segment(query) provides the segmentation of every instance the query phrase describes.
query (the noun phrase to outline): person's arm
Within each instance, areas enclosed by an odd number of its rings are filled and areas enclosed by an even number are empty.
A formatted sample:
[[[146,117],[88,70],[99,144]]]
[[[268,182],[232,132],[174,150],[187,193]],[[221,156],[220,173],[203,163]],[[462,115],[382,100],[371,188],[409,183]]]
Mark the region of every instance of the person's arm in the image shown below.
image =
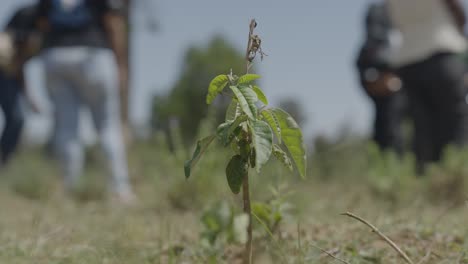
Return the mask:
[[[126,9],[126,5],[124,0],[101,0],[99,4],[97,4],[97,10],[101,17],[105,32],[111,48],[115,55],[119,68],[128,68],[127,48],[127,44],[126,23],[124,15]]]
[[[463,4],[458,0],[443,0],[453,17],[458,28],[463,32],[465,24],[466,24],[466,15],[464,11]]]
[[[111,48],[115,55],[119,73],[119,88],[121,108],[121,113],[120,114],[123,125],[125,137],[127,140],[129,138],[128,129],[128,105],[129,83],[129,75],[128,46],[128,36],[126,33],[125,8],[127,8],[122,0],[118,1],[114,0],[111,7],[110,1],[103,1],[100,3],[107,3],[106,6],[101,6],[105,11],[102,16],[104,28]]]
[[[17,76],[20,87],[25,99],[31,110],[35,113],[41,113],[41,109],[31,95],[27,86],[25,79],[25,65],[23,64],[20,69]]]
[[[35,101],[31,96],[25,81],[25,67],[28,60],[39,53],[41,45],[41,35],[39,34],[36,22],[38,17],[38,6],[30,6],[22,9],[17,13],[16,22],[10,23],[11,28],[16,32],[15,41],[15,53],[13,65],[13,74],[19,85],[18,87],[23,94],[27,102],[33,111],[37,113],[40,112],[39,108]]]
[[[7,24],[5,28],[5,32],[8,32],[12,39],[13,49],[13,54],[7,70],[8,74],[18,80],[21,84],[19,88],[24,93],[24,87],[22,83],[23,76],[21,72],[24,63],[23,56],[23,51],[26,41],[27,31],[25,27],[25,9],[18,9],[14,14]]]
[[[128,65],[126,53],[126,43],[127,41],[125,31],[125,26],[126,28],[125,22],[123,16],[117,13],[113,12],[109,12],[103,16],[103,21],[108,40],[113,51],[116,57],[117,63],[120,69],[122,67],[126,68]]]
[[[38,105],[31,95],[25,80],[25,68],[27,60],[24,56],[18,54],[23,54],[20,52],[14,56],[9,73],[16,80],[18,84],[17,88],[23,95],[32,111],[36,113],[41,113],[40,109]]]

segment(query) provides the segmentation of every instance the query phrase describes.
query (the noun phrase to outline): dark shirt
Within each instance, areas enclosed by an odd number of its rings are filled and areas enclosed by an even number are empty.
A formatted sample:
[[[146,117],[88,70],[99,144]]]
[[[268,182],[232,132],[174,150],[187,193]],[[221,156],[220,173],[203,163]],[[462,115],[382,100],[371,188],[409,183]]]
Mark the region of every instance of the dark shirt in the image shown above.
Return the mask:
[[[364,22],[366,35],[364,42],[359,52],[356,64],[360,72],[362,72],[366,69],[371,67],[379,70],[384,71],[389,69],[388,54],[388,50],[391,44],[390,37],[393,26],[390,20],[387,7],[385,3],[371,3],[368,7]]]
[[[365,21],[366,37],[366,41],[382,45],[388,45],[390,32],[393,28],[388,11],[387,5],[384,3],[374,3],[369,5],[366,16]]]
[[[22,69],[25,62],[31,56],[28,52],[29,37],[37,31],[36,25],[37,15],[37,5],[28,5],[17,9],[11,18],[4,27],[4,30],[10,34],[12,38],[14,47],[14,56],[8,67],[0,69],[0,74],[4,76],[4,78],[11,78],[13,83],[23,86],[23,73]]]
[[[37,7],[34,5],[29,5],[18,9],[14,14],[5,27],[5,31],[11,32],[9,33],[13,35],[14,43],[15,41],[15,46],[23,44],[26,42],[28,36],[35,30],[36,16]]]
[[[49,26],[49,30],[46,35],[45,48],[58,47],[85,46],[109,48],[109,42],[106,35],[103,20],[105,15],[111,12],[122,12],[125,6],[122,0],[67,0],[70,2],[79,2],[84,1],[90,17],[88,24],[75,27],[56,27],[51,21],[52,17],[53,1],[68,1],[66,0],[39,0],[38,17],[47,19]]]

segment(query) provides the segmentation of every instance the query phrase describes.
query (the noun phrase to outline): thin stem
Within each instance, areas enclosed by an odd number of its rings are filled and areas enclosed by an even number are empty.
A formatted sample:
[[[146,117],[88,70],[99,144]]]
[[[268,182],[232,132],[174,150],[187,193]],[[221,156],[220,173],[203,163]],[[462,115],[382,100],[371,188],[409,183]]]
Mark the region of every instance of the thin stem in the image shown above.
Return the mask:
[[[435,242],[433,242],[435,241],[431,242],[427,250],[425,256],[416,264],[423,264],[429,261],[432,255],[432,250]]]
[[[243,205],[244,213],[248,215],[249,223],[247,229],[248,239],[245,247],[243,259],[244,264],[252,264],[252,223],[251,204],[249,186],[249,176],[247,172],[243,180]],[[250,56],[252,43],[252,37],[254,29],[256,26],[256,22],[253,18],[250,22],[249,29],[248,41],[246,51],[246,75],[249,71],[251,64]]]
[[[311,244],[309,245],[319,250],[323,253],[334,259],[346,264],[350,264],[349,262],[340,258],[336,256],[330,252],[323,249],[313,244]]]
[[[300,222],[298,222],[297,225],[297,233],[298,245],[298,249],[300,253],[301,251],[301,259],[303,259],[302,248],[301,237]]]
[[[245,58],[247,63],[246,64],[246,72],[248,75],[251,65],[251,61],[250,57],[252,42],[252,37],[254,29],[256,26],[256,21],[253,19],[251,19],[249,27],[248,43],[247,44],[246,53]]]
[[[378,229],[367,221],[360,217],[353,214],[353,213],[348,212],[346,213],[341,214],[355,219],[371,228],[372,232],[376,233],[379,236],[389,244],[406,262],[410,264],[414,264],[414,262],[389,238],[378,230]]]
[[[425,256],[417,263],[419,264],[423,264],[429,261],[432,254],[432,247],[428,249]]]
[[[247,242],[245,246],[243,263],[246,264],[251,264],[252,262],[252,220],[250,195],[249,186],[249,178],[248,173],[244,176],[243,185],[243,208],[244,213],[248,215],[249,222],[248,225],[247,230],[248,238]]]

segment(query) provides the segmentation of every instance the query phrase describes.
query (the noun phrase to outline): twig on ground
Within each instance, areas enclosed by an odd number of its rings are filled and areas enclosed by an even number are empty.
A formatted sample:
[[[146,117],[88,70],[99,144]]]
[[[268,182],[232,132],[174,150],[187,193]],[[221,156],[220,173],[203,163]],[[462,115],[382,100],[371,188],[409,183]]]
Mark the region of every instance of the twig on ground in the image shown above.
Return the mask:
[[[443,259],[444,257],[440,255],[440,254],[435,251],[434,252],[433,250],[432,255],[440,259]]]
[[[433,224],[432,223],[433,229],[437,229],[436,228],[443,219],[445,216],[446,218],[447,213],[451,210],[457,207],[457,202],[453,202],[447,206],[435,217],[432,219],[436,219],[435,220]]]
[[[410,264],[414,264],[414,262],[397,246],[394,242],[381,232],[374,226],[367,221],[360,217],[352,213],[348,212],[347,212],[342,214],[342,215],[350,217],[355,219],[371,228],[372,232],[376,233],[379,236],[389,244],[406,262]]]
[[[427,260],[428,262],[432,254],[433,242],[429,247],[427,251],[425,256],[417,263],[419,264],[423,264],[427,262]]]
[[[351,264],[347,261],[342,259],[327,251],[313,244],[309,244],[313,247],[319,250],[323,253],[324,253],[330,257],[341,262],[347,264]]]

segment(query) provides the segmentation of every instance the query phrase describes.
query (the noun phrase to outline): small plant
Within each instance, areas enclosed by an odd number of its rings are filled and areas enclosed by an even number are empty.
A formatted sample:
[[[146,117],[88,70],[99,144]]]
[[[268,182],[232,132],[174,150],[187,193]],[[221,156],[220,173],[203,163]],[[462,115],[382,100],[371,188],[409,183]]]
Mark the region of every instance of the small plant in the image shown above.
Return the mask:
[[[247,71],[245,75],[238,77],[232,73],[216,76],[210,83],[206,100],[207,104],[211,104],[217,96],[223,93],[225,88],[229,87],[233,96],[225,115],[225,122],[218,126],[215,133],[198,141],[192,158],[185,163],[185,175],[188,179],[194,167],[213,141],[218,140],[222,146],[232,148],[233,155],[225,168],[228,185],[234,194],[239,194],[242,187],[244,213],[248,215],[249,221],[247,228],[248,236],[244,253],[244,263],[251,263],[252,253],[252,235],[251,204],[249,186],[249,169],[254,167],[259,174],[261,169],[269,160],[272,155],[291,171],[295,167],[301,177],[305,177],[306,171],[306,154],[301,130],[294,119],[286,112],[279,108],[267,108],[268,100],[264,93],[257,85],[252,83],[261,76],[248,73],[255,56],[259,53],[263,58],[264,54],[261,49],[261,39],[252,32],[257,25],[254,19],[250,24],[249,36],[246,55]]]
[[[270,235],[277,233],[281,224],[285,218],[291,218],[293,212],[296,208],[291,204],[287,201],[287,197],[293,193],[284,189],[287,185],[284,184],[277,187],[270,186],[269,188],[272,194],[271,198],[264,202],[254,202],[252,205],[252,213],[259,223],[259,226]]]
[[[413,156],[409,153],[399,157],[396,153],[389,151],[381,151],[375,143],[368,144],[368,164],[366,170],[368,185],[372,193],[390,202],[394,205],[398,202],[402,202],[410,193],[414,191],[414,181],[416,172],[414,166],[415,162]]]
[[[208,247],[213,247],[218,243],[222,244],[235,242],[244,243],[247,241],[247,236],[246,227],[248,223],[248,218],[246,214],[237,214],[233,208],[225,201],[221,201],[216,203],[205,211],[201,217],[201,221],[203,225],[203,231],[201,234],[201,240],[202,244]]]

